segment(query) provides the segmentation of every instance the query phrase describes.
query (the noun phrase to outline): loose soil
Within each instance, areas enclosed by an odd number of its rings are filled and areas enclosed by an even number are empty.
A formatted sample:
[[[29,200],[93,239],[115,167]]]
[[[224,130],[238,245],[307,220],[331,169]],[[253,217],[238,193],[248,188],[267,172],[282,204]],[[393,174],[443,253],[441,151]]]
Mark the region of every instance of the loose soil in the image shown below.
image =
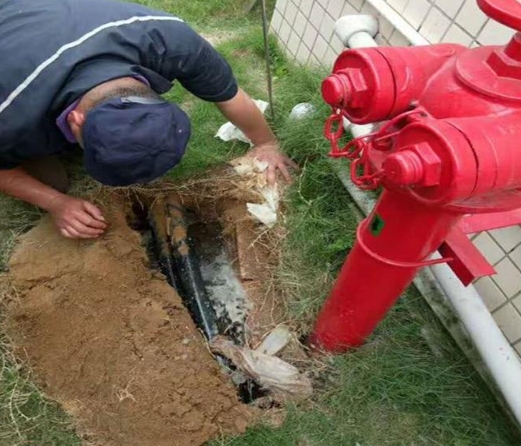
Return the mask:
[[[45,218],[32,230],[21,237],[12,257],[7,281],[12,288],[7,306],[6,332],[13,341],[17,355],[25,360],[34,377],[48,397],[58,402],[72,417],[78,432],[88,444],[108,446],[178,446],[201,445],[216,437],[244,432],[248,426],[260,419],[261,411],[257,408],[240,402],[237,390],[211,354],[206,343],[177,294],[160,273],[152,268],[142,236],[136,230],[140,225],[139,208],[152,208],[156,199],[174,193],[190,215],[195,229],[208,223],[219,225],[236,274],[247,293],[251,306],[245,322],[245,338],[248,345],[255,347],[269,331],[286,319],[283,301],[275,288],[272,272],[278,257],[277,245],[284,236],[282,229],[266,230],[248,215],[245,204],[259,199],[247,182],[241,181],[226,168],[181,185],[159,184],[124,196],[110,193],[102,198],[110,227],[106,235],[96,241],[71,241],[60,236],[49,218]],[[261,416],[269,422],[280,423],[285,412],[274,408]],[[296,340],[286,349],[290,358],[303,358]]]
[[[252,409],[238,401],[236,390],[222,373],[176,293],[161,276],[148,268],[148,260],[139,235],[128,227],[121,205],[107,209],[111,226],[105,237],[96,242],[72,241],[60,236],[49,219],[45,219],[22,238],[11,259],[10,278],[16,297],[9,305],[7,328],[19,354],[24,354],[37,379],[49,397],[59,402],[75,419],[79,432],[93,444],[140,446],[183,445],[199,445],[222,433],[231,434],[243,432],[252,419]]]

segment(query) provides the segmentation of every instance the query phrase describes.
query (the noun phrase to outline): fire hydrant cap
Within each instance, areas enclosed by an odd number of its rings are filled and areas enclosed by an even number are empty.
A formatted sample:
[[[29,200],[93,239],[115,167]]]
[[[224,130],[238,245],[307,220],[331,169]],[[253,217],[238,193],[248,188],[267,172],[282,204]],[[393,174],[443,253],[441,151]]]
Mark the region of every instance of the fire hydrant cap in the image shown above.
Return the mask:
[[[411,150],[404,150],[388,156],[383,165],[385,176],[395,184],[405,186],[419,183],[423,179],[424,173],[424,168],[421,159],[416,153]]]
[[[322,86],[322,95],[325,102],[334,107],[341,106],[344,104],[349,97],[350,93],[349,82],[342,74],[332,74],[323,81]]]

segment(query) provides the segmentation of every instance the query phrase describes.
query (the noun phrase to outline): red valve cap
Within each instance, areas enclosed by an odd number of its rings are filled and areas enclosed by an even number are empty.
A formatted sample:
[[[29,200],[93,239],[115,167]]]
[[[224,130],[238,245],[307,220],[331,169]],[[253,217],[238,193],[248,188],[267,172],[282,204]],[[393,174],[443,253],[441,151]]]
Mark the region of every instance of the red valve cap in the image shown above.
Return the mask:
[[[332,74],[323,81],[322,86],[322,94],[324,101],[333,107],[341,107],[347,102],[351,94],[351,88],[348,80],[344,74]]]
[[[384,162],[383,166],[385,173],[385,177],[397,185],[407,186],[419,183],[423,178],[424,174],[424,170],[422,162],[418,155],[411,150],[403,150],[389,156]]]
[[[387,157],[382,166],[385,173],[385,177],[397,185],[404,186],[409,186],[414,185],[427,187],[438,185],[440,180],[441,170],[441,161],[429,144],[425,142],[409,145],[401,150],[392,154]]]

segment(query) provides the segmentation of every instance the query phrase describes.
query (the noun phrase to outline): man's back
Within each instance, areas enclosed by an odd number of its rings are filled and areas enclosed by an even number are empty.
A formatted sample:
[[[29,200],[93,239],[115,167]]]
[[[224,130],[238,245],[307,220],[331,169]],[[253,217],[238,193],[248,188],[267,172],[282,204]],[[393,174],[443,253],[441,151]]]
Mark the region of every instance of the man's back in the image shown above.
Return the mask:
[[[147,77],[154,88],[160,92],[166,91],[171,85],[169,80],[158,75],[152,59],[157,52],[158,42],[151,37],[157,22],[165,21],[185,26],[178,18],[136,4],[107,0],[7,0],[0,3],[0,59],[2,63],[2,75],[0,79],[0,168],[13,167],[27,155],[37,156],[39,150],[48,155],[51,145],[55,152],[62,150],[65,142],[54,121],[63,108],[90,89],[101,83],[114,78],[137,75]]]

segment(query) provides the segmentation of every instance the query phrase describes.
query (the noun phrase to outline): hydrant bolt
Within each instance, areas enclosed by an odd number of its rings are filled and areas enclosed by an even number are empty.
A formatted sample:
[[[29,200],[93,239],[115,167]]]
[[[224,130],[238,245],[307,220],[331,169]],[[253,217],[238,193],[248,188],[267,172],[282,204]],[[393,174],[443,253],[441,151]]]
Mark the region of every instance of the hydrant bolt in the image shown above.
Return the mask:
[[[368,102],[370,99],[370,92],[368,86],[361,69],[354,69],[347,71],[346,74],[352,88],[350,106],[355,109],[360,108],[366,107]]]

